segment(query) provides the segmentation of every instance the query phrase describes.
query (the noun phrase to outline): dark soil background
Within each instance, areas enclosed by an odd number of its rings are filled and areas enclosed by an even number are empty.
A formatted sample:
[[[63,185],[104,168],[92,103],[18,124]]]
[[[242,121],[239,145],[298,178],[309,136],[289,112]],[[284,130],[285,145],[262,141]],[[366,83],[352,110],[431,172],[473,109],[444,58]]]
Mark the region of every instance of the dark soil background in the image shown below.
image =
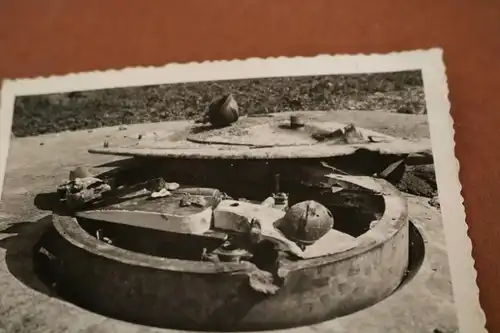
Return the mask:
[[[403,72],[367,74],[289,77],[200,82],[135,87],[20,97],[16,98],[12,132],[15,137],[22,137],[66,131],[71,131],[127,124],[155,122],[196,118],[205,112],[210,102],[224,93],[231,92],[243,113],[254,114],[300,110],[380,110],[408,114],[426,114],[426,108],[421,71],[405,71]],[[431,197],[436,194],[436,183],[433,166],[407,167],[406,173],[398,186],[402,191],[417,195]]]
[[[46,95],[20,97],[16,99],[12,132],[17,137],[32,136],[69,130],[78,130],[125,124],[165,121],[196,118],[206,110],[210,102],[225,92],[232,92],[241,110],[250,114],[300,110],[385,110],[392,112],[415,114],[426,113],[421,71],[404,71],[406,72],[371,74],[314,76],[252,79],[229,81],[217,81],[171,84]]]

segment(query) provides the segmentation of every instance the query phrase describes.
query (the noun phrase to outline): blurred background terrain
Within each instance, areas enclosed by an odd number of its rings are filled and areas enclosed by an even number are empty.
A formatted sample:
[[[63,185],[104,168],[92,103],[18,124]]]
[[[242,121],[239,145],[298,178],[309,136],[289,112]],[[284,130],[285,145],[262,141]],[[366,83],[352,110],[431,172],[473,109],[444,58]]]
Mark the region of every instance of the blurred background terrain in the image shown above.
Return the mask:
[[[250,114],[300,110],[381,110],[409,114],[425,114],[426,110],[421,71],[406,71],[406,72],[348,75],[311,76],[199,82],[124,88],[46,95],[20,97],[16,99],[12,132],[17,137],[32,136],[69,130],[78,130],[126,124],[164,121],[196,118],[204,112],[212,100],[226,92],[232,92],[242,111]]]

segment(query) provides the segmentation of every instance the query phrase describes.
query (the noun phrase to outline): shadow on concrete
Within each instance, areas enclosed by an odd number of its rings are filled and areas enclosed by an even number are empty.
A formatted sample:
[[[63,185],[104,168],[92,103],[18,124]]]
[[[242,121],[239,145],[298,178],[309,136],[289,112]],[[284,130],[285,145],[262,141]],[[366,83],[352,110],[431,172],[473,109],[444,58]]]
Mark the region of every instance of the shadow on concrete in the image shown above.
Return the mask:
[[[59,207],[60,203],[60,198],[57,192],[45,192],[47,193],[42,193],[35,196],[34,203],[35,206],[39,209],[45,211],[53,211],[54,209]]]
[[[14,223],[1,231],[2,234],[7,234],[7,237],[0,240],[0,247],[6,250],[5,260],[8,271],[18,280],[30,288],[51,297],[57,297],[55,293],[50,287],[50,281],[44,280],[44,274],[40,270],[41,266],[37,258],[41,256],[40,252],[40,241],[52,226],[51,216],[47,214],[48,215],[34,222],[22,222]]]
[[[116,160],[108,162],[107,162],[94,166],[94,168],[119,168],[126,167],[132,165],[134,165],[138,162],[133,158],[123,158],[125,159]]]
[[[424,239],[417,227],[410,221],[409,226],[409,234],[410,248],[408,266],[406,274],[401,283],[398,287],[394,292],[396,292],[411,282],[418,273],[425,259],[426,252]]]

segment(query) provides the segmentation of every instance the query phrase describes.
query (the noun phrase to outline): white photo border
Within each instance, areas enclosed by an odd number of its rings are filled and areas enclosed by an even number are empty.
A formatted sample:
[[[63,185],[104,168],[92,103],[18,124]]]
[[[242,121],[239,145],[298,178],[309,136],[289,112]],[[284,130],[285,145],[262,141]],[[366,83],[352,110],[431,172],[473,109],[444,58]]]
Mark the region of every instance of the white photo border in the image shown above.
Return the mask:
[[[370,55],[320,55],[313,57],[250,58],[245,60],[217,61],[210,61],[198,63],[170,64],[163,67],[141,67],[71,74],[67,75],[27,79],[4,80],[1,88],[0,103],[0,201],[2,192],[10,140],[15,98],[19,96],[47,94],[172,83],[297,76],[373,73],[418,70],[422,71],[437,182],[453,287],[453,291],[460,332],[488,332],[485,328],[486,319],[479,302],[479,291],[476,281],[476,272],[471,252],[472,244],[467,233],[467,227],[459,177],[459,164],[454,151],[455,144],[453,122],[450,112],[450,104],[448,98],[448,87],[442,49],[434,49]]]

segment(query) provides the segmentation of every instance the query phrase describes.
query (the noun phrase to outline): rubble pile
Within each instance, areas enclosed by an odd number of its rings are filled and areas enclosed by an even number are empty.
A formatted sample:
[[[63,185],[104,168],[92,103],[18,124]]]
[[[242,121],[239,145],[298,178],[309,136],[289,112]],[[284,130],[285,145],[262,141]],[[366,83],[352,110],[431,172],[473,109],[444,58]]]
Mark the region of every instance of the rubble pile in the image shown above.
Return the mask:
[[[77,209],[89,203],[102,199],[103,194],[111,190],[111,186],[99,179],[94,177],[87,177],[83,178],[76,178],[73,180],[69,180],[60,185],[57,189],[60,199],[65,202],[67,207],[71,209]]]

